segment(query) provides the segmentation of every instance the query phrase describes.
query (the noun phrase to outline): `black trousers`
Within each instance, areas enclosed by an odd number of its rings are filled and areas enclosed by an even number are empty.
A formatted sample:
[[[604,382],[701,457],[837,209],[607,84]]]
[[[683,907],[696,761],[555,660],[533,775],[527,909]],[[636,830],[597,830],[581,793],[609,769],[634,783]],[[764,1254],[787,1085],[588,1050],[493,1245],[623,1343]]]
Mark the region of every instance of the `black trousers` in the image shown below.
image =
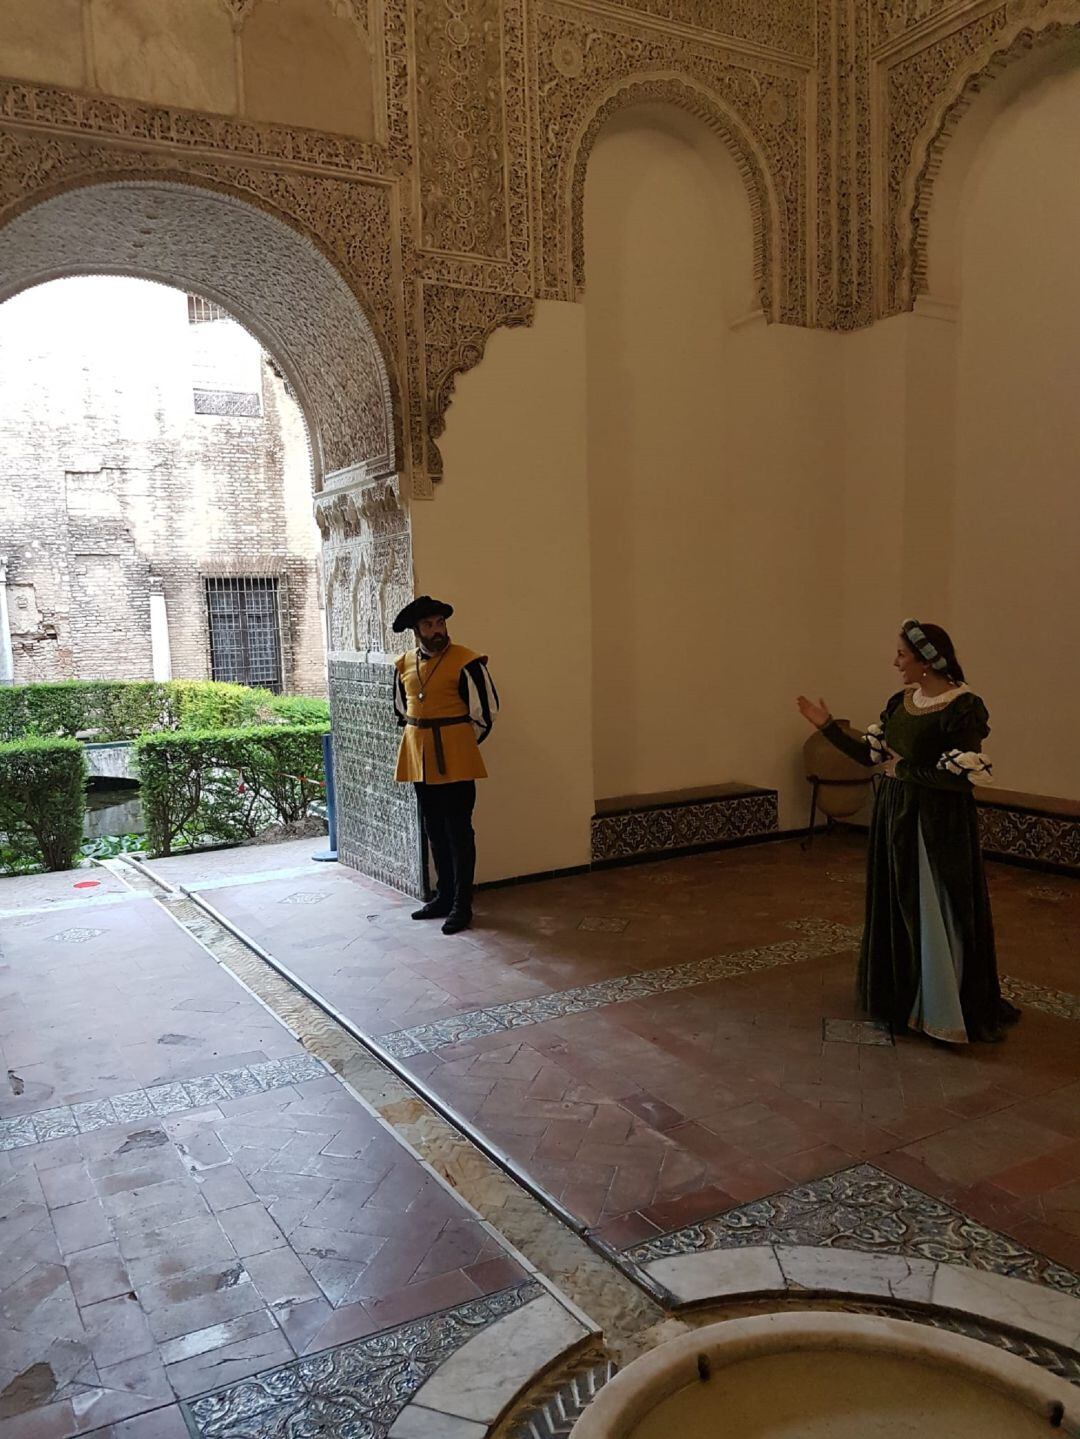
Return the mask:
[[[415,785],[425,829],[437,873],[436,900],[450,909],[471,914],[476,851],[472,817],[476,796],[476,785],[473,780],[440,784],[419,783]]]

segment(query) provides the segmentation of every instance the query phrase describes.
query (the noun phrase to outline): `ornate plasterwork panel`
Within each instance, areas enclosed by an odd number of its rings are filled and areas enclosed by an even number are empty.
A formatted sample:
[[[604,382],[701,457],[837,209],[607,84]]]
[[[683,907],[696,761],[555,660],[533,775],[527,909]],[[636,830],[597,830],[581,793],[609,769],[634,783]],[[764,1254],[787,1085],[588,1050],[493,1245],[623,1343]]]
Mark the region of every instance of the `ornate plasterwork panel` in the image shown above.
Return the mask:
[[[416,97],[422,249],[492,259],[506,259],[508,251],[502,41],[499,0],[426,0],[411,6],[418,81]]]
[[[25,210],[0,228],[0,299],[41,280],[74,273],[125,273],[183,285],[221,303],[252,329],[285,368],[305,408],[314,437],[320,475],[351,465],[379,474],[396,468],[393,405],[387,369],[368,321],[338,271],[291,227],[236,197],[169,183],[115,181],[67,190]],[[37,159],[39,179],[52,178],[67,156],[62,141],[53,154],[34,137],[0,135],[5,187],[25,184],[26,167]]]
[[[801,324],[806,316],[805,71],[797,66],[632,23],[606,13],[602,16],[550,1],[535,21],[533,93],[537,107],[534,211],[539,215],[540,241],[538,292],[548,298],[573,298],[584,284],[583,215],[585,173],[592,144],[606,120],[624,106],[658,103],[673,104],[698,116],[728,145],[743,175],[755,223],[757,280],[764,310],[772,318]]]
[[[419,207],[417,270],[424,279],[530,296],[534,288],[529,206],[530,158],[527,113],[527,78],[524,0],[426,0],[415,4],[418,47],[415,56]]]
[[[933,185],[947,142],[973,96],[1003,68],[1036,45],[1055,43],[1070,33],[1080,34],[1080,4],[1075,0],[1011,0],[1007,3],[982,5],[958,18],[947,13],[941,25],[886,53],[878,61],[874,84],[880,101],[875,141],[882,158],[883,192],[878,202],[880,215],[877,314],[891,314],[911,307],[925,281],[927,219]]]

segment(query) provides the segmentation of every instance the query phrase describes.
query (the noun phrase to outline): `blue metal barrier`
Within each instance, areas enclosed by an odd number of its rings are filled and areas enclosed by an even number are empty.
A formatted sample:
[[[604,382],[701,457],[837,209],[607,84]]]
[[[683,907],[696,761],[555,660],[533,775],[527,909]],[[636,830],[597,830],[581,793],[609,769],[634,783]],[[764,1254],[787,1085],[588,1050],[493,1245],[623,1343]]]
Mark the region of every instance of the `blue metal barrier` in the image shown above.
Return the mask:
[[[311,859],[320,862],[336,862],[338,858],[336,815],[336,803],[333,762],[332,734],[328,732],[322,736],[322,750],[325,781],[326,806],[329,835],[329,847],[327,851],[314,854]]]

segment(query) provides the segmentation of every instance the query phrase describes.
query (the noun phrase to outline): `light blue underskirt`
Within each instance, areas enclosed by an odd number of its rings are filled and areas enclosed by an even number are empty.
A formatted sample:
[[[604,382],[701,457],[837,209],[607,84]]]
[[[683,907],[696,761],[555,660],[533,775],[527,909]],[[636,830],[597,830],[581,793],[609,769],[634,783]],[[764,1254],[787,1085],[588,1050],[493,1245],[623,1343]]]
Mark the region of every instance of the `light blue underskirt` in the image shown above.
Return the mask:
[[[918,867],[921,970],[919,987],[909,1021],[911,1028],[943,1041],[954,1043],[967,1043],[968,1039],[960,998],[963,969],[963,955],[960,937],[953,920],[947,894],[939,891],[929,859],[920,825],[918,833]]]

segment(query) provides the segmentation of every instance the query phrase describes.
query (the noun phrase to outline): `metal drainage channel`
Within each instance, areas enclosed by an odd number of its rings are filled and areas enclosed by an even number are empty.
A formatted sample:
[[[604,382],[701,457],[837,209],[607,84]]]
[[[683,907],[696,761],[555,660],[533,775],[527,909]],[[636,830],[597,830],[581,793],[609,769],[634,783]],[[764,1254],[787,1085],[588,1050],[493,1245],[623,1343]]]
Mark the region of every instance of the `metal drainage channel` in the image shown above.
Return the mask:
[[[671,1313],[675,1305],[674,1296],[642,1270],[609,1246],[593,1237],[586,1226],[542,1189],[506,1154],[477,1131],[452,1107],[372,1038],[364,1034],[347,1016],[198,893],[182,885],[173,885],[159,877],[139,856],[129,854],[123,857],[144,876],[165,891],[188,899],[325,1014],[359,1045],[421,1098],[427,1105],[510,1178],[575,1234],[602,1259],[614,1265],[664,1310]]]

